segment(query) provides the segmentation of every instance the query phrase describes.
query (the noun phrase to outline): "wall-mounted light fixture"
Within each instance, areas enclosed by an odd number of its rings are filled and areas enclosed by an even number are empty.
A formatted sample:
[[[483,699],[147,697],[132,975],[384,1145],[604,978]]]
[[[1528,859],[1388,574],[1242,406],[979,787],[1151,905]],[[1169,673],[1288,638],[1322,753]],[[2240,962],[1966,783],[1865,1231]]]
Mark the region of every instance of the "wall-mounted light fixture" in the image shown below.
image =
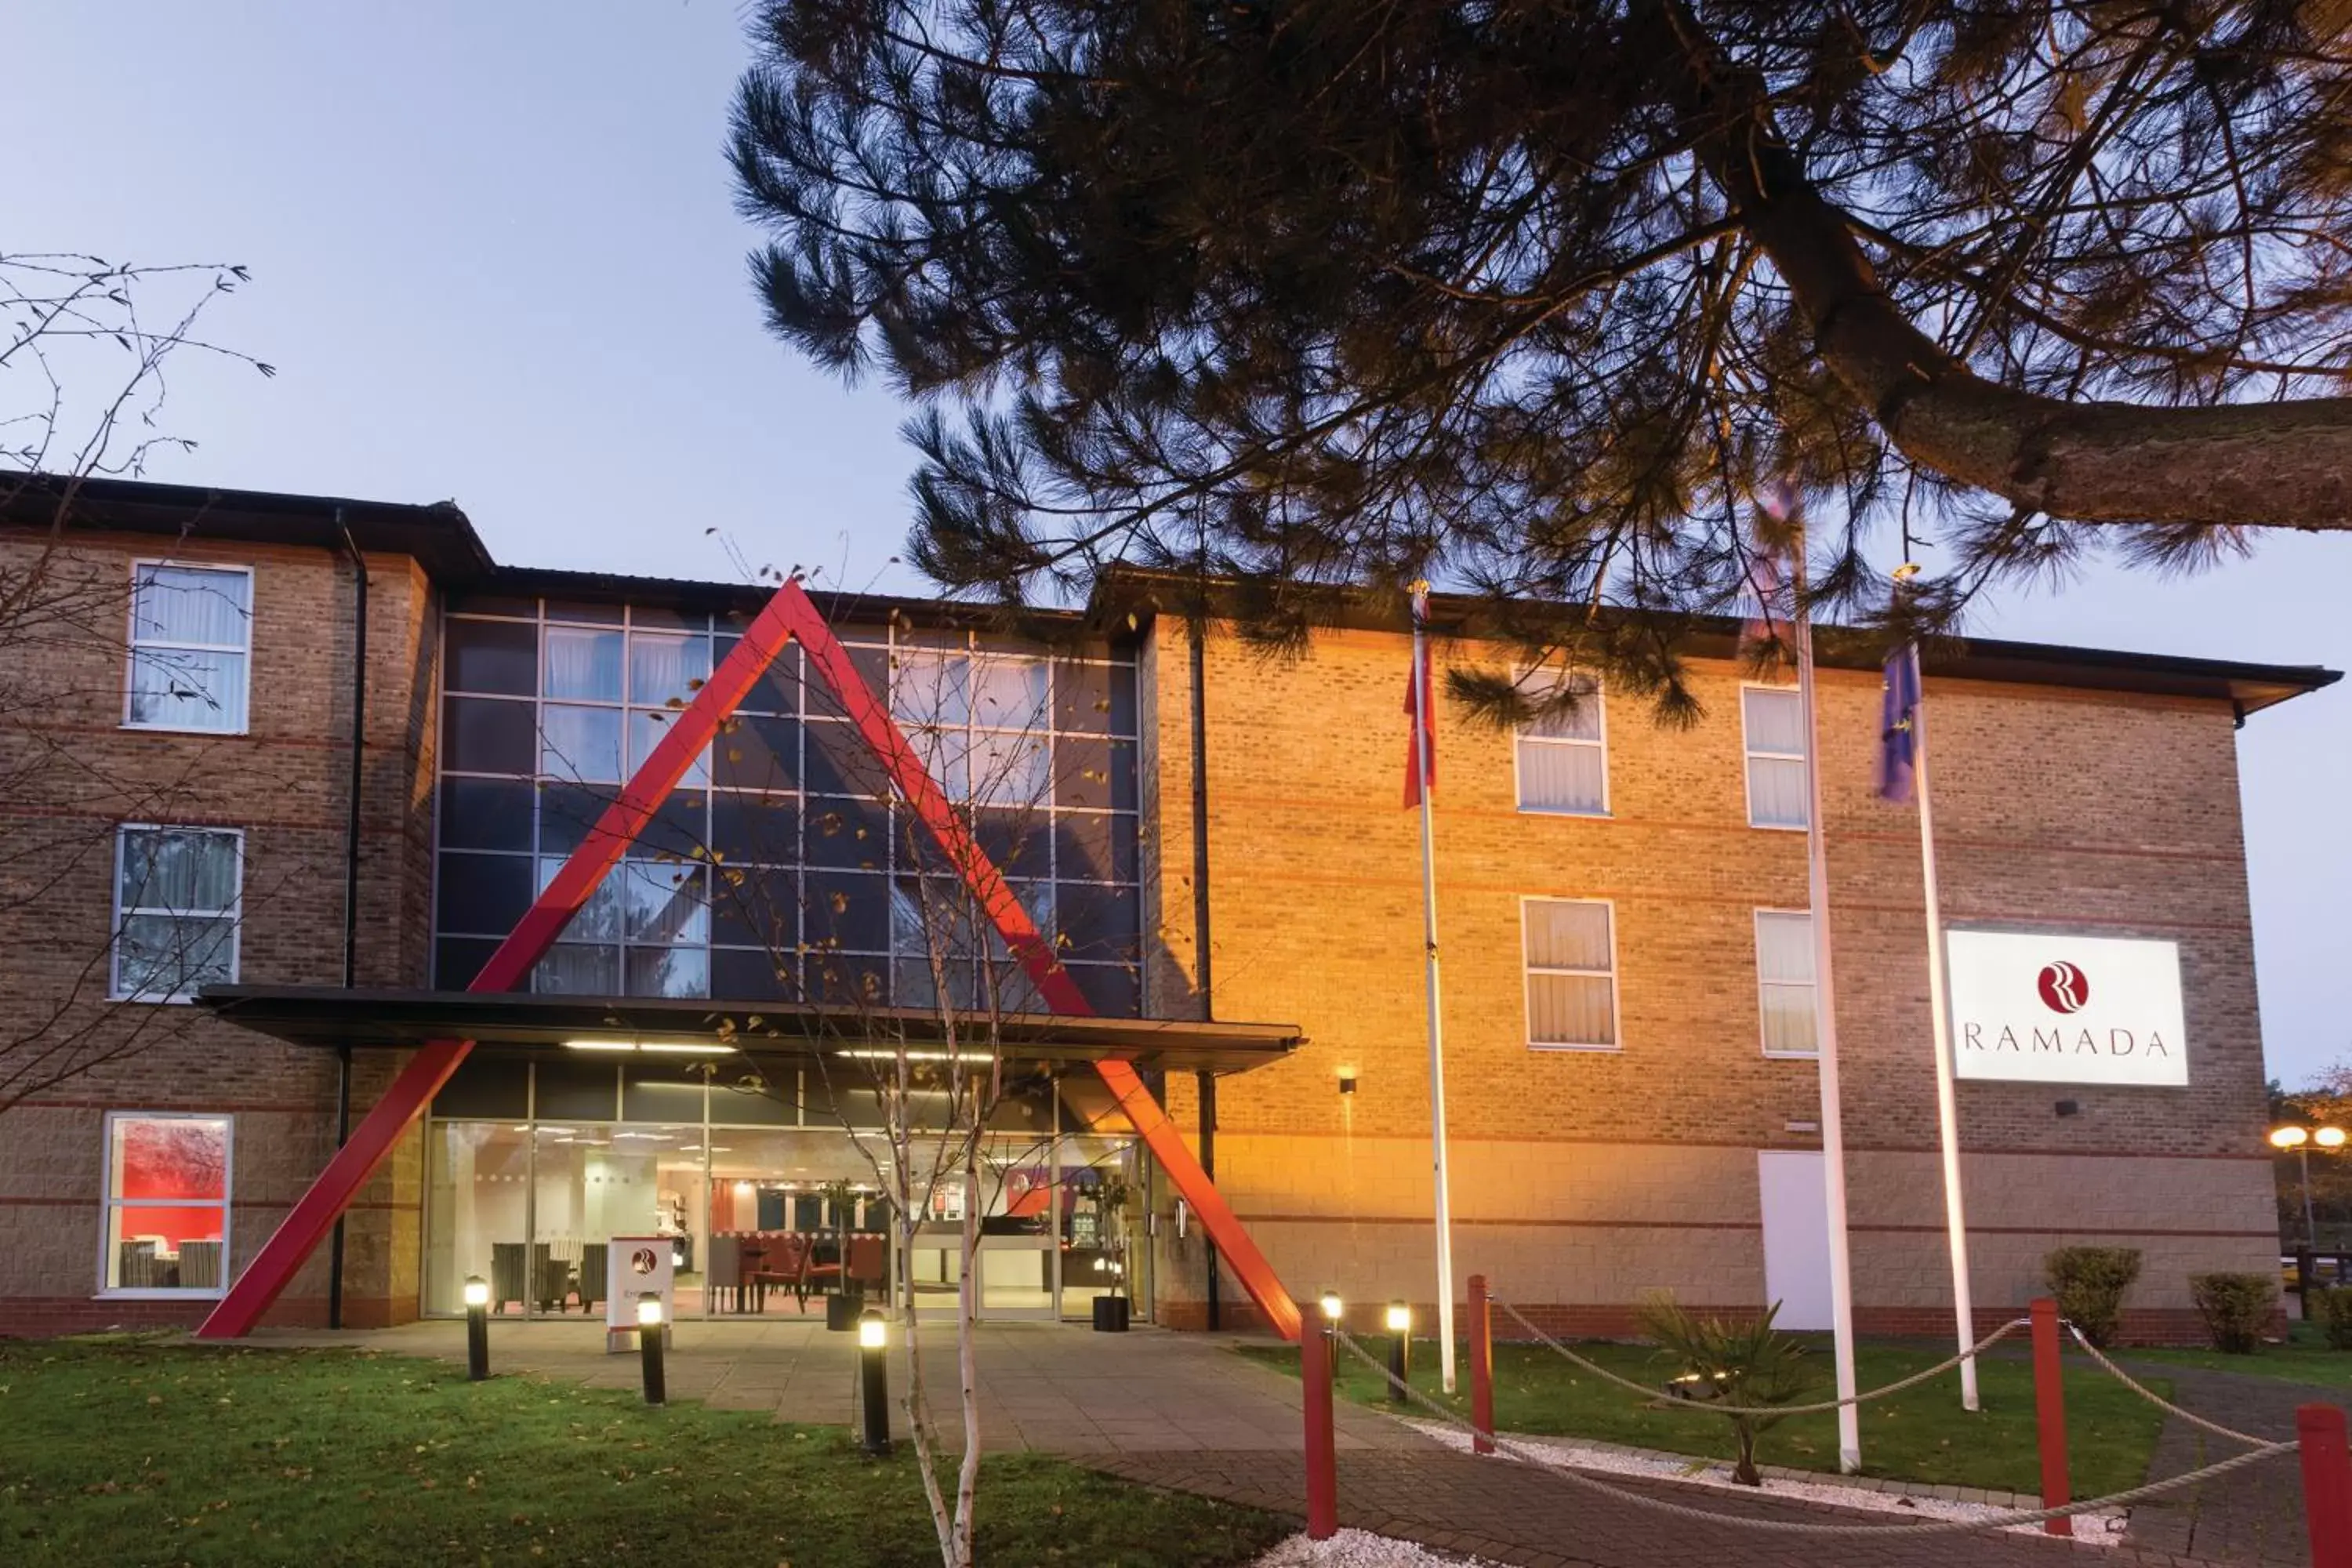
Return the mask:
[[[1337,1070],[1339,1092],[1343,1095],[1352,1095],[1356,1092],[1358,1077],[1357,1068],[1351,1065],[1342,1065]]]

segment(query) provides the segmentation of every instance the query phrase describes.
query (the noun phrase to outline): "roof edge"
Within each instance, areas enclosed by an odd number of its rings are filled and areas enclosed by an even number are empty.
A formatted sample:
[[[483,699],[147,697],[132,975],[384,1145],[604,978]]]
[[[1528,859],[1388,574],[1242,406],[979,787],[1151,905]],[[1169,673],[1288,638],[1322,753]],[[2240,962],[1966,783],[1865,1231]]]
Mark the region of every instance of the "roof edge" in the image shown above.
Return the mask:
[[[2230,703],[2241,718],[2340,681],[2343,672],[2319,666],[2283,665],[1954,636],[1937,639],[1922,649],[1926,673],[1948,679],[2193,698]],[[1098,620],[1188,615],[1193,605],[1205,604],[1213,618],[1231,597],[1231,581],[1218,578],[1204,585],[1182,573],[1118,565],[1102,574],[1089,609]],[[1324,623],[1336,627],[1403,634],[1411,628],[1404,613],[1360,590],[1331,590]],[[1885,661],[1885,638],[1850,626],[1817,626],[1816,654],[1821,665],[1834,668],[1875,669]],[[1465,640],[1495,639],[1490,605],[1472,595],[1432,595],[1430,624],[1439,636]],[[1743,633],[1737,617],[1706,616],[1681,642],[1681,651],[1693,658],[1737,659]]]

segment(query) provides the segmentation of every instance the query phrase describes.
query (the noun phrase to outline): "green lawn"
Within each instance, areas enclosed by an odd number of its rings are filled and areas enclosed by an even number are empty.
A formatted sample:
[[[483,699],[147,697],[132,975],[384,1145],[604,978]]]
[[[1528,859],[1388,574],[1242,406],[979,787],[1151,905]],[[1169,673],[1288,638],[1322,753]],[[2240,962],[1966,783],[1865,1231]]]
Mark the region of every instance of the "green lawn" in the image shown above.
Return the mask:
[[[762,1416],[682,1404],[651,1410],[634,1395],[514,1375],[469,1386],[459,1369],[430,1362],[340,1351],[214,1349],[145,1341],[0,1342],[0,1564],[122,1564],[717,1563],[848,1568],[939,1561],[911,1458],[868,1463],[839,1428],[780,1426]],[[1288,1531],[1281,1520],[1189,1497],[1149,1491],[1041,1456],[990,1457],[982,1471],[979,1559],[988,1563],[1191,1568],[1245,1563]]]
[[[2330,1387],[2352,1386],[2352,1352],[2329,1348],[2316,1325],[2295,1322],[2289,1324],[2289,1338],[2284,1344],[2264,1344],[2254,1354],[2233,1355],[2209,1349],[2131,1349],[2117,1352],[2128,1363],[2153,1363],[2213,1370]]]
[[[2040,1482],[2031,1369],[2024,1362],[1981,1359],[1979,1367],[1982,1412],[1972,1415],[1959,1408],[1957,1371],[1861,1409],[1864,1473],[1928,1483],[2036,1492]],[[1645,1406],[1633,1394],[1580,1370],[1544,1346],[1506,1342],[1496,1346],[1496,1424],[1501,1431],[1585,1437],[1678,1453],[1729,1459],[1733,1451],[1727,1421],[1695,1410]],[[2070,1356],[2066,1380],[2072,1481],[2078,1498],[2122,1489],[2144,1480],[2162,1414],[2079,1358]],[[1759,1462],[1831,1472],[1838,1468],[1835,1415],[1826,1412],[1788,1419],[1764,1434]],[[1859,1386],[1878,1387],[1942,1361],[1944,1352],[1866,1343],[1856,1348]],[[1661,1382],[1668,1370],[1650,1346],[1580,1342],[1578,1352],[1623,1376],[1650,1383]],[[1343,1395],[1366,1404],[1386,1404],[1385,1379],[1343,1350],[1339,1355]],[[1437,1394],[1436,1346],[1423,1341],[1415,1346],[1411,1378],[1417,1388]],[[1828,1397],[1832,1369],[1826,1340],[1806,1335],[1819,1386],[1800,1404]],[[1297,1373],[1297,1352],[1287,1347],[1248,1346],[1240,1352]],[[1461,1393],[1449,1403],[1467,1416],[1468,1363],[1461,1362]],[[1369,1352],[1386,1344],[1374,1335],[1360,1341]],[[2144,1379],[2158,1393],[2169,1394],[2168,1384]]]

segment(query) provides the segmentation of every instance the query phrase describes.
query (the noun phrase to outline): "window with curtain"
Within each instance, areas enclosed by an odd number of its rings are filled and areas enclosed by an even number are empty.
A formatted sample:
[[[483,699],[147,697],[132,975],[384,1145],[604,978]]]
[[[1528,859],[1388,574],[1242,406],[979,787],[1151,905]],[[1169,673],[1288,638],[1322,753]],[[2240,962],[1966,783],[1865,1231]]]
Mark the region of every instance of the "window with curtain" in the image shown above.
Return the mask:
[[[1546,714],[1516,731],[1517,806],[1521,811],[1600,816],[1608,815],[1607,760],[1604,702],[1597,680],[1580,673],[1566,677],[1577,698],[1573,707]],[[1557,694],[1560,679],[1558,670],[1531,670],[1517,677],[1517,689],[1531,700],[1549,700]]]
[[[231,830],[126,826],[119,830],[110,994],[117,1000],[184,1002],[204,984],[233,983],[236,977],[243,836]]]
[[[99,1285],[109,1294],[218,1296],[225,1283],[232,1122],[227,1117],[114,1111],[105,1117],[105,1251]]]
[[[247,730],[253,577],[247,569],[195,567],[160,563],[139,563],[133,567],[125,725],[131,727],[240,733]]]
[[[1604,901],[1529,898],[1522,901],[1528,1039],[1538,1047],[1615,1048],[1618,1045],[1612,905]]]
[[[1749,822],[1753,826],[1803,829],[1808,826],[1807,744],[1801,700],[1795,688],[1748,687],[1742,692]]]
[[[1755,924],[1762,1046],[1767,1056],[1811,1056],[1818,1053],[1814,947],[1810,913],[1759,910],[1755,914]]]

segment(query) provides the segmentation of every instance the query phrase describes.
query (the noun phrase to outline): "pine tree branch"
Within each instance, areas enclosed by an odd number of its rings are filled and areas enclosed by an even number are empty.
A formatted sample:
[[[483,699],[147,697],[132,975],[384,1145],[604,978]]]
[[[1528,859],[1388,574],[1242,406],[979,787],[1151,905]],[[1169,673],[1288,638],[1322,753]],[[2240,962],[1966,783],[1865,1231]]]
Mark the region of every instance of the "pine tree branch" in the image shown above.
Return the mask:
[[[1661,0],[1656,14],[1662,43],[1681,49],[1687,66],[1676,110],[1702,122],[1698,158],[1772,264],[1811,331],[1815,354],[1908,459],[2031,510],[2085,522],[2282,526],[2311,531],[2352,529],[2352,397],[2180,407],[2060,399],[1985,382],[1931,339],[1891,299],[1857,237],[1854,222],[1825,195],[1775,123],[1762,83],[1719,52],[1677,0]]]

